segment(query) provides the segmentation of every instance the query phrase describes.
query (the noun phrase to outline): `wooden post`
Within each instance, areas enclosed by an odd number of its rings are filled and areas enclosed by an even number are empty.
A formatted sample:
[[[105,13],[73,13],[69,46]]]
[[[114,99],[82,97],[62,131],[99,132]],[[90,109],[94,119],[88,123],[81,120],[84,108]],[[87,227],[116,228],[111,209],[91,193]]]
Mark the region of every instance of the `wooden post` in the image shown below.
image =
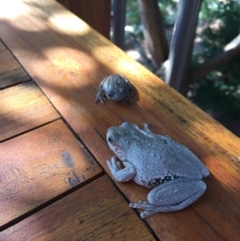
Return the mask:
[[[110,38],[110,32],[111,10],[111,0],[56,0],[87,23],[101,34],[108,39]]]

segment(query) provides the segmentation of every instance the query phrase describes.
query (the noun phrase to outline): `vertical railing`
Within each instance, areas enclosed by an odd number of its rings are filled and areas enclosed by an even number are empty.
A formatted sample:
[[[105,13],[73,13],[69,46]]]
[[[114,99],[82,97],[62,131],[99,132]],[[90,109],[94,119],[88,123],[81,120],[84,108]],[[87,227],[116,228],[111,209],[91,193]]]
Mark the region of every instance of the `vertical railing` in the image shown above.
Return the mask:
[[[169,58],[169,63],[166,72],[165,81],[171,86],[179,92],[181,85],[188,76],[190,65],[190,61],[196,28],[198,17],[198,15],[200,8],[202,0],[181,0],[180,3],[177,19],[175,25],[175,30],[172,41],[170,49]]]
[[[124,49],[125,24],[126,14],[126,4],[127,0],[114,0],[113,5],[113,42],[119,47],[123,49]]]

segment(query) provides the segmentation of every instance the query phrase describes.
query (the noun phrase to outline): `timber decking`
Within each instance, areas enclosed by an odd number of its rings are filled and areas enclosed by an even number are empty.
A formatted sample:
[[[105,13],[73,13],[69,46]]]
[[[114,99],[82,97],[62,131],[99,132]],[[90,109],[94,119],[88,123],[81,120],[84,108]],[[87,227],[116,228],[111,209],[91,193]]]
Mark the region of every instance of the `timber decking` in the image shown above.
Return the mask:
[[[108,178],[86,148],[76,137],[64,122],[50,102],[34,82],[25,71],[25,76],[29,77],[27,83],[15,82],[18,74],[13,68],[7,68],[6,62],[3,62],[0,82],[4,83],[4,89],[0,91],[1,96],[0,109],[0,232],[0,240],[8,241],[55,240],[131,240],[133,236],[138,240],[156,240],[144,223],[128,205],[126,201]],[[0,60],[3,53],[1,49],[7,50],[4,45],[0,43]],[[12,60],[20,66],[12,55]]]
[[[105,161],[113,155],[104,138],[108,128],[120,124],[125,120],[142,126],[144,122],[148,122],[153,132],[163,135],[167,135],[191,149],[201,160],[211,172],[210,176],[204,179],[207,185],[207,191],[197,202],[182,211],[170,213],[161,213],[148,218],[145,221],[149,228],[144,225],[142,220],[133,218],[138,222],[131,223],[133,229],[139,230],[139,224],[143,235],[150,235],[150,230],[161,240],[238,240],[240,236],[240,140],[230,132],[138,63],[128,57],[125,53],[95,31],[85,23],[53,0],[9,0],[0,2],[0,37],[6,46],[36,84],[28,81],[28,85],[38,86],[41,90],[32,89],[36,97],[36,90],[44,103],[59,114],[45,124],[40,123],[22,132],[11,134],[0,146],[13,142],[51,126],[61,122],[68,135],[59,140],[59,149],[54,148],[48,149],[47,145],[35,150],[36,154],[40,156],[46,153],[55,153],[53,163],[60,163],[62,150],[65,149],[63,156],[68,160],[77,160],[67,153],[70,147],[62,148],[69,143],[64,140],[70,138],[81,145],[96,162],[103,171],[97,172],[82,184],[78,184],[69,190],[69,183],[75,184],[79,182],[79,178],[72,174],[69,167],[64,167],[62,179],[57,169],[48,170],[44,177],[59,178],[60,187],[67,186],[54,194],[54,185],[52,195],[38,203],[36,209],[25,209],[29,212],[15,220],[16,225],[3,226],[1,234],[9,235],[8,230],[14,230],[20,237],[26,234],[20,227],[27,225],[32,219],[34,229],[40,236],[44,232],[49,233],[42,237],[51,240],[51,232],[58,233],[57,237],[61,238],[62,233],[54,230],[69,224],[69,218],[66,224],[60,223],[61,219],[54,219],[52,225],[45,231],[46,226],[41,225],[41,220],[48,217],[45,211],[62,204],[65,197],[70,200],[76,193],[91,187],[94,179],[99,186],[106,179],[98,176],[110,174]],[[135,87],[139,95],[132,103],[124,104],[107,101],[104,105],[94,103],[100,81],[108,75],[117,73],[124,75]],[[115,183],[118,189],[125,197],[122,202],[146,200],[148,190],[130,181],[126,183]],[[19,157],[21,153],[29,153],[16,150],[13,164],[23,163]],[[116,221],[107,225],[129,225],[120,218]],[[18,169],[9,172],[11,177],[4,187],[10,185],[14,176]],[[43,184],[41,179],[32,186],[36,189]],[[24,85],[20,84],[0,91],[7,91],[13,88],[17,89]],[[124,204],[126,211],[134,215],[134,211]],[[73,229],[79,230],[78,223],[74,220]],[[37,161],[45,164],[45,155]],[[40,198],[30,199],[33,203],[42,199],[40,194]],[[39,137],[29,139],[29,143],[33,140],[36,144]],[[77,145],[73,150],[80,154]],[[126,237],[130,237],[130,231],[126,231]],[[7,172],[5,167],[3,162],[3,173]],[[71,213],[75,211],[75,201]],[[60,211],[53,208],[56,215]],[[42,118],[40,114],[35,122]],[[0,156],[8,157],[5,150],[5,154]],[[77,176],[83,175],[81,170]],[[0,107],[0,114],[4,113]],[[14,121],[14,108],[12,117]],[[66,183],[62,181],[65,176]],[[1,120],[5,115],[0,115]],[[16,189],[21,193],[21,188]],[[110,201],[105,206],[111,205]],[[14,6],[14,10],[8,6]],[[46,190],[50,190],[48,184]],[[112,230],[109,226],[106,230]],[[23,214],[19,213],[13,217]]]
[[[27,73],[18,62],[11,53],[4,45],[0,40],[0,90],[4,88],[9,86],[30,80],[30,76]]]

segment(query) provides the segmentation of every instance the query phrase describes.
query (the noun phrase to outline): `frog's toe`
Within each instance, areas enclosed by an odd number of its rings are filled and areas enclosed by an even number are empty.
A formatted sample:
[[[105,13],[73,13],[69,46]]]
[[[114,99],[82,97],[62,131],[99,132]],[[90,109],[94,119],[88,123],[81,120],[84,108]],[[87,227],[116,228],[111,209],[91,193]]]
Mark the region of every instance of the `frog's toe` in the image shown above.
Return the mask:
[[[95,104],[99,102],[99,98],[97,96],[94,102]]]
[[[110,160],[111,164],[112,167],[115,171],[119,169],[119,165],[117,161],[113,156]]]
[[[140,201],[142,200],[138,201],[137,203],[130,202],[129,207],[133,208],[148,209],[152,209],[154,206],[145,201]]]
[[[137,208],[135,206],[135,203],[131,202],[129,203],[129,207],[133,208]]]
[[[100,99],[99,97],[100,102],[103,104],[105,103],[105,98],[101,97]]]
[[[146,122],[144,124],[144,129],[141,131],[148,136],[152,136],[153,138],[154,134],[150,129],[150,124]]]
[[[107,160],[106,162],[110,170],[112,167],[111,160]]]
[[[99,102],[100,101],[103,105],[105,101],[105,98],[102,96],[103,95],[98,93],[96,98],[95,103]]]
[[[134,208],[142,208],[138,206],[142,204],[140,202],[142,201],[137,202],[139,203],[130,202],[129,205],[129,207]]]
[[[150,204],[146,201],[139,200],[137,203],[137,204],[142,205],[148,205]]]
[[[150,126],[149,128],[150,124],[147,122],[144,123],[144,128],[145,130],[149,130]]]
[[[148,217],[147,211],[144,211],[140,213],[140,217],[143,219],[146,219],[144,218]]]
[[[144,219],[157,213],[159,212],[153,211],[144,211],[140,213],[140,217],[143,219]]]
[[[108,166],[111,171],[115,171],[119,168],[117,168],[117,163],[114,157],[111,157],[111,159],[106,161],[106,162]]]
[[[117,162],[116,162],[119,170],[122,169],[121,164],[118,160]]]

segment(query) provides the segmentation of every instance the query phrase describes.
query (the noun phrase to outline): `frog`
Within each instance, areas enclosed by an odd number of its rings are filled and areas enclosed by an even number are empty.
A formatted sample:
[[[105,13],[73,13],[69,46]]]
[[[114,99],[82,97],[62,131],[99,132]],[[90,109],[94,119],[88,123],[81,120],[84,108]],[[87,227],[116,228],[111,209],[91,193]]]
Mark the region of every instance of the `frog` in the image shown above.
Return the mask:
[[[117,74],[115,74],[107,77],[102,80],[100,84],[98,92],[96,98],[95,102],[96,104],[99,100],[103,105],[105,101],[105,96],[108,100],[115,101],[123,101],[124,104],[126,101],[130,101],[133,96],[133,87],[129,80],[121,75]]]
[[[147,201],[130,202],[129,205],[132,208],[142,209],[143,211],[139,214],[142,219],[146,218],[157,213],[177,211],[184,209],[199,199],[204,193],[207,187],[202,178],[209,176],[210,172],[193,152],[185,146],[166,135],[155,134],[150,129],[148,123],[144,123],[144,128],[142,129],[136,125],[128,122],[124,122],[119,126],[115,126],[108,128],[106,136],[107,144],[117,157],[113,156],[106,163],[114,179],[118,182],[125,182],[132,180],[137,184],[145,187],[151,189],[147,196]]]

